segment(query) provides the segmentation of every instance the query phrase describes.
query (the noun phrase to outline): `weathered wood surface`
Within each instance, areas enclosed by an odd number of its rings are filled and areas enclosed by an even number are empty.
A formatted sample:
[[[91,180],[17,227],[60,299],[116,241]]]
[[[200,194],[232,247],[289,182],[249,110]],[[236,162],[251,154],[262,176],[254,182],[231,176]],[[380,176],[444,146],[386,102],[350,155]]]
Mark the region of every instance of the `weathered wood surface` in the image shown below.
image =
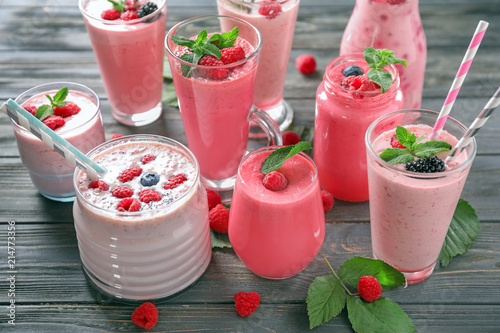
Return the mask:
[[[40,196],[35,190],[19,157],[10,121],[0,114],[0,282],[0,332],[117,332],[140,331],[129,320],[134,307],[110,302],[96,297],[86,282],[81,270],[70,204],[55,203]],[[313,263],[296,277],[282,281],[265,280],[250,273],[230,249],[215,250],[208,270],[198,283],[181,295],[159,306],[160,321],[153,331],[184,332],[302,332],[309,331],[305,301],[308,286],[316,276],[330,274],[322,259],[327,256],[336,268],[352,256],[370,256],[369,212],[367,203],[348,203],[338,201],[327,215],[327,232],[324,245]],[[462,196],[474,206],[481,221],[481,234],[467,253],[454,259],[447,267],[437,267],[431,278],[421,284],[388,292],[386,296],[400,304],[416,325],[418,332],[500,332],[500,170],[500,116],[495,115],[477,137],[479,149]],[[74,81],[90,86],[101,96],[107,137],[113,134],[152,133],[171,137],[186,143],[178,109],[165,106],[163,116],[152,125],[136,129],[117,124],[108,113],[110,109],[84,24],[75,1],[47,0],[0,0],[0,101],[15,96],[30,87],[49,81]],[[478,21],[483,18],[491,24],[452,112],[453,116],[466,124],[471,123],[500,82],[500,1],[438,0],[422,0],[420,7],[428,44],[428,59],[422,107],[439,111]],[[337,55],[342,34],[355,0],[302,0],[286,83],[285,96],[295,110],[295,125],[314,126],[315,92],[327,64]],[[9,219],[16,221],[16,260],[18,271],[16,285],[16,327],[7,324],[8,286],[6,279],[6,223]],[[169,0],[167,26],[196,15],[216,12],[215,0]],[[256,314],[242,319],[234,311],[232,295],[239,290],[255,290],[263,296],[262,304]],[[318,71],[310,77],[301,76],[292,65],[295,57],[305,52],[312,53],[318,59]],[[345,310],[339,317],[313,330],[320,332],[352,332]]]

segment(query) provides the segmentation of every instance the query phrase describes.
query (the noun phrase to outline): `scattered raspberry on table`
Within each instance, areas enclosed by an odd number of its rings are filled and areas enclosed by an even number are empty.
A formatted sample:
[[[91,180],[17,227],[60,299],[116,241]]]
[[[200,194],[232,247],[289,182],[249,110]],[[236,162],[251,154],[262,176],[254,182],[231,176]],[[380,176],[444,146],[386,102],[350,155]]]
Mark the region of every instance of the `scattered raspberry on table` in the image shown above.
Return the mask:
[[[156,306],[150,302],[146,302],[137,307],[132,314],[131,318],[133,323],[138,326],[145,329],[151,329],[157,324],[159,315]]]
[[[310,54],[303,54],[296,58],[295,64],[297,69],[303,74],[308,75],[314,73],[317,65],[314,56]]]
[[[235,308],[238,314],[242,317],[247,316],[251,314],[257,309],[260,304],[261,299],[259,293],[252,292],[246,293],[241,291],[234,295],[235,303]]]
[[[362,276],[358,282],[358,293],[365,301],[369,302],[373,302],[377,300],[381,296],[382,290],[382,286],[376,278],[372,276]]]

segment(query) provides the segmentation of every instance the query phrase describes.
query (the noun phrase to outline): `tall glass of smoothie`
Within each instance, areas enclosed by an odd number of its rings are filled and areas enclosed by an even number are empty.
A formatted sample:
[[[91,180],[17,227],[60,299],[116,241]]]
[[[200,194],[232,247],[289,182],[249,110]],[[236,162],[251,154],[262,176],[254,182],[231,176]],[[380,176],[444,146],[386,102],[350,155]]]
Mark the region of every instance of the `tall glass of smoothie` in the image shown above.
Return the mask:
[[[262,44],[261,59],[257,72],[255,96],[255,104],[266,111],[277,123],[282,131],[290,125],[293,119],[293,110],[283,98],[285,82],[299,6],[300,0],[277,0],[273,1],[263,0],[217,0],[219,14],[238,17],[254,25],[262,35]]]
[[[188,146],[193,152],[200,165],[201,175],[205,186],[219,192],[225,201],[231,195],[239,163],[247,150],[250,122],[258,122],[268,135],[268,143],[281,144],[281,134],[279,128],[266,112],[254,106],[254,89],[261,44],[260,34],[255,27],[238,18],[211,15],[193,18],[175,25],[167,34],[165,43],[186,135]],[[236,26],[239,32],[233,46],[221,49],[221,59],[206,55],[196,64],[186,61],[184,57],[193,54],[188,47],[178,45],[173,41],[172,36],[195,40],[202,30],[207,31],[207,39],[216,34],[222,34],[231,32]],[[230,54],[226,62],[224,54]]]
[[[74,221],[83,269],[91,285],[103,294],[114,299],[129,301],[141,301],[167,298],[181,292],[199,279],[209,265],[211,252],[206,192],[200,182],[199,168],[194,156],[185,146],[168,138],[150,135],[134,135],[109,141],[97,147],[86,155],[106,169],[107,173],[100,179],[90,179],[85,172],[78,170],[74,172],[74,183],[78,195],[73,208]]]
[[[382,115],[402,108],[403,99],[398,72],[394,65],[389,65],[384,68],[391,74],[393,81],[392,85],[386,92],[382,93],[380,88],[366,77],[368,66],[362,54],[354,54],[337,57],[327,66],[323,80],[317,89],[316,102],[314,151],[314,160],[317,165],[321,187],[331,193],[337,199],[353,202],[359,202],[368,200],[368,182],[366,170],[366,158],[364,136],[366,130],[373,121]],[[345,70],[350,66],[356,66],[363,72],[356,72],[357,75],[345,76]]]
[[[115,10],[112,4],[106,0],[79,0],[79,7],[84,19],[101,74],[111,107],[113,117],[122,124],[133,126],[140,126],[150,124],[160,117],[162,110],[161,100],[163,83],[163,59],[164,55],[163,42],[165,36],[167,0],[143,0],[135,1],[136,5],[131,7],[127,5],[122,12],[109,12]],[[146,11],[142,5],[146,3],[154,3],[157,9],[153,11],[150,5]]]
[[[66,82],[55,82],[37,86],[26,91],[17,97],[15,101],[29,111],[35,114],[37,109],[44,105],[52,105],[46,95],[53,96],[64,87],[68,88],[68,94],[66,98],[67,107],[54,108],[54,114],[44,118],[43,122],[55,131],[60,136],[84,153],[89,151],[106,140],[101,115],[99,98],[90,88],[76,83]],[[75,167],[69,162],[29,131],[12,120],[13,127],[21,159],[28,170],[32,181],[39,193],[50,199],[63,202],[73,201],[75,197],[75,190],[73,186],[72,177]]]
[[[316,255],[321,247],[325,236],[325,219],[317,171],[313,161],[304,153],[297,154],[285,161],[281,168],[277,170],[286,177],[288,184],[283,190],[270,190],[264,184],[264,174],[260,171],[263,161],[274,151],[280,147],[264,147],[250,153],[241,162],[231,205],[229,223],[229,239],[235,251],[244,264],[254,273],[262,277],[273,279],[282,279],[294,276],[306,268]]]
[[[394,139],[396,126],[402,126],[417,137],[425,136],[421,143],[427,142],[438,113],[433,111],[411,109],[390,113],[379,118],[370,126],[366,133],[366,140],[368,167],[371,233],[373,256],[384,261],[404,273],[409,284],[421,282],[432,274],[477,149],[475,140],[469,144],[463,152],[445,166],[439,160],[444,161],[450,151],[441,151],[428,160],[415,160],[415,164],[425,169],[426,165],[432,172],[417,172],[405,164],[390,164],[379,156],[385,149],[405,149],[398,146],[399,142]],[[466,127],[453,118],[449,117],[442,133],[436,140],[448,142],[452,148],[466,131]]]

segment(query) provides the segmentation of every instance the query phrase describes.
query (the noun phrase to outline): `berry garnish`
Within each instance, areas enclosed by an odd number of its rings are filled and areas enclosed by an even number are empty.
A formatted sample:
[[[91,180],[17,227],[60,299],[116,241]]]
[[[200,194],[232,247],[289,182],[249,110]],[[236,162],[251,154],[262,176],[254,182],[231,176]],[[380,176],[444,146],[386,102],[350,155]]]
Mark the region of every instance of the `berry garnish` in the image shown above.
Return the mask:
[[[101,18],[105,20],[116,20],[120,18],[121,16],[121,11],[119,11],[115,9],[108,9],[110,10],[106,10],[101,13]]]
[[[395,5],[404,3],[407,1],[405,0],[387,0],[387,4],[388,3],[392,5]]]
[[[198,72],[200,76],[216,80],[223,79],[228,76],[227,69],[223,68],[211,68],[207,69],[203,68],[199,68]],[[199,62],[198,64],[204,66],[211,66],[215,67],[225,65],[222,61],[214,56],[210,55],[205,55]]]
[[[150,329],[154,327],[157,323],[159,317],[157,308],[154,304],[150,302],[146,302],[137,307],[132,314],[131,318],[133,323],[138,326],[144,329]]]
[[[137,11],[138,9],[137,5],[136,0],[127,0],[125,6],[125,11]]]
[[[312,149],[311,145],[307,142],[302,142],[296,143],[298,144],[282,147],[277,149],[270,153],[267,157],[262,164],[260,171],[265,175],[271,172],[280,168],[287,159],[303,151],[308,149]]]
[[[286,188],[288,184],[288,180],[287,179],[283,174],[278,171],[275,170],[270,172],[264,176],[263,181],[263,185],[268,189],[272,191],[280,191]]]
[[[109,185],[105,182],[102,180],[94,180],[89,183],[89,188],[98,189],[102,191],[106,191],[109,189]]]
[[[137,12],[138,17],[141,18],[143,17],[151,14],[158,9],[158,7],[155,3],[151,2],[146,2],[141,6]]]
[[[346,67],[345,67],[342,73],[345,77],[353,76],[357,76],[362,75],[364,74],[363,70],[359,67],[355,65],[350,65]]]
[[[410,171],[422,173],[428,173],[443,172],[445,168],[445,165],[443,160],[436,156],[431,156],[433,157],[428,157],[424,159],[418,159],[414,161],[406,163],[405,167],[407,171]]]
[[[260,304],[260,294],[253,292],[246,293],[241,291],[234,295],[235,303],[235,308],[238,314],[242,317],[247,316],[251,314],[257,309]]]
[[[161,194],[158,192],[154,190],[150,189],[147,189],[140,192],[139,193],[139,198],[141,202],[148,203],[151,201],[160,201],[162,198]]]
[[[187,178],[185,174],[178,174],[169,178],[167,182],[165,183],[164,188],[165,190],[177,188],[176,187],[183,183],[187,180]]]
[[[217,204],[214,208],[210,210],[209,215],[209,224],[211,229],[216,232],[221,233],[228,233],[229,215],[229,211],[226,207],[221,204]]]
[[[122,212],[126,211],[133,212],[140,211],[138,210],[142,207],[141,206],[140,202],[136,199],[132,198],[125,198],[121,200],[120,201],[117,206],[117,210]]]
[[[41,121],[51,129],[54,130],[58,128],[63,126],[65,124],[65,120],[61,117],[59,116],[51,115],[45,118]]]
[[[23,108],[27,111],[31,113],[31,114],[35,116],[37,109],[37,107],[35,106],[24,106]]]
[[[362,276],[358,282],[358,293],[365,301],[369,302],[373,302],[377,300],[381,296],[382,292],[382,286],[376,278],[372,276]]]
[[[135,168],[128,169],[122,172],[118,177],[119,180],[124,183],[129,181],[140,175],[142,173],[142,169],[138,167],[133,167]]]
[[[67,102],[66,105],[59,107],[53,107],[54,113],[54,115],[63,117],[63,118],[78,114],[80,111],[82,109],[75,104],[71,102]]]
[[[121,18],[123,21],[127,21],[137,19],[138,17],[138,16],[137,12],[133,11],[127,11],[122,14],[121,13]]]
[[[225,64],[229,64],[237,62],[246,58],[245,52],[241,46],[235,46],[237,47],[232,47],[226,48],[221,50],[221,56],[220,60]]]
[[[325,190],[321,190],[321,195],[324,211],[325,213],[329,211],[333,208],[334,203],[334,199],[333,195],[329,192]]]
[[[148,187],[156,185],[159,181],[160,180],[160,176],[158,174],[150,172],[148,172],[143,175],[140,180],[141,185]]]
[[[407,63],[407,60],[394,57],[394,51],[389,50],[385,49],[376,49],[372,47],[365,47],[364,52],[364,57],[370,68],[367,73],[367,76],[375,83],[380,86],[382,93],[383,93],[389,89],[393,82],[392,75],[387,71],[382,69],[387,65],[396,64],[399,63],[406,67]]]
[[[292,131],[284,131],[282,134],[283,147],[284,146],[294,145],[297,144],[299,141],[300,143],[300,138],[298,134],[296,132]]]
[[[123,135],[116,133],[111,136],[111,140],[123,137]]]
[[[358,76],[351,76],[344,78],[342,82],[341,83],[341,87],[348,90],[359,91],[374,91],[379,89],[380,87],[376,83],[371,80],[365,75],[362,75]]]
[[[281,4],[273,2],[274,1],[263,1],[261,6],[259,8],[258,13],[263,16],[264,16],[268,19],[273,19],[278,16],[278,15],[282,10]]]
[[[132,196],[134,192],[132,188],[125,186],[117,186],[112,189],[111,193],[114,197],[119,198],[127,198]]]
[[[397,139],[396,135],[395,135],[391,137],[391,141],[390,143],[393,148],[397,148],[402,149],[407,148],[400,144],[400,143]]]
[[[141,159],[142,164],[147,164],[147,163],[156,159],[156,156],[149,154],[145,154],[147,155],[144,155]]]
[[[303,74],[308,75],[314,73],[316,69],[316,61],[314,57],[310,54],[302,54],[296,58],[295,65],[298,70]]]
[[[209,211],[219,204],[221,204],[221,199],[220,195],[216,192],[210,189],[206,189],[207,194],[208,206]]]
[[[45,95],[51,103],[49,104],[44,104],[36,108],[35,117],[46,124],[49,128],[54,129],[64,125],[65,123],[60,114],[55,114],[54,109],[63,107],[70,103],[64,102],[68,94],[68,88],[64,87],[58,91],[53,97],[47,94]],[[76,108],[80,109],[72,103],[75,106],[70,106],[71,110],[70,113],[76,112],[77,114]],[[34,109],[31,109],[30,112],[34,111]],[[48,118],[51,118],[46,121],[44,121]]]

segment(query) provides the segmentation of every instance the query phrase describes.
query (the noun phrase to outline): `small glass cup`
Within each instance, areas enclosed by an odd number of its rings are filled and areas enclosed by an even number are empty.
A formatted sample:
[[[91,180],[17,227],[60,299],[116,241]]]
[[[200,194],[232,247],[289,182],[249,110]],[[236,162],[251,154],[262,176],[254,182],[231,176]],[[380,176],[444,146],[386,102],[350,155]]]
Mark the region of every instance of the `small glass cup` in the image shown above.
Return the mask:
[[[391,147],[390,142],[397,125],[406,127],[412,132],[421,131],[417,136],[424,134],[428,137],[438,116],[438,112],[416,109],[410,109],[393,112],[380,117],[371,124],[366,133],[366,141],[372,249],[373,256],[386,262],[402,272],[410,285],[423,281],[432,274],[468,174],[477,150],[476,140],[472,141],[464,150],[443,172],[429,173],[406,172],[404,164],[390,165],[378,156],[382,151]],[[449,116],[440,137],[434,140],[449,142],[453,147],[466,131],[466,127]],[[449,152],[441,152],[436,155],[444,160]],[[421,127],[412,126],[417,124]]]
[[[240,164],[230,209],[229,238],[236,253],[245,265],[255,274],[265,278],[274,279],[282,279],[294,276],[306,268],[316,255],[323,244],[325,233],[325,218],[316,166],[311,158],[304,153],[300,153],[288,159],[278,171],[284,174],[288,181],[287,187],[280,191],[270,191],[262,183],[264,176],[260,171],[262,163],[268,155],[280,147],[263,147],[252,152],[245,157]]]
[[[281,144],[281,133],[276,123],[263,111],[253,105],[254,97],[255,80],[261,45],[261,36],[257,29],[241,19],[223,16],[210,15],[192,18],[177,24],[168,32],[165,41],[168,56],[188,144],[199,162],[203,181],[205,186],[221,194],[222,200],[226,202],[230,200],[239,163],[247,150],[250,122],[256,122],[268,134],[268,144]],[[209,35],[231,31],[236,25],[239,30],[239,39],[235,42],[249,50],[246,58],[235,63],[221,66],[209,66],[195,65],[179,58],[184,50],[171,40],[170,36],[175,35],[190,38],[197,36],[200,31],[206,29]],[[219,78],[209,74],[212,70],[224,71],[227,75]]]
[[[167,4],[167,0],[152,0],[158,7],[157,11],[144,17],[128,21],[118,20],[103,20],[100,15],[103,10],[111,6],[109,2],[98,0],[79,0],[79,8],[84,19],[112,110],[113,117],[122,124],[133,126],[142,126],[152,123],[160,117],[162,110],[163,69],[164,55],[163,42],[165,34]]]
[[[43,104],[50,104],[49,100],[45,97],[46,93],[52,96],[59,90],[65,86],[70,90],[66,100],[76,103],[81,109],[78,114],[65,119],[67,124],[55,130],[59,135],[82,152],[86,153],[105,141],[105,136],[100,108],[100,100],[94,91],[87,87],[76,83],[66,82],[56,82],[39,85],[24,92],[14,100],[22,106],[39,106]],[[12,120],[13,127],[21,160],[28,170],[32,181],[40,194],[52,200],[63,202],[73,201],[75,197],[75,191],[72,181],[72,177],[75,167],[69,162],[29,131]]]
[[[164,300],[177,295],[196,282],[208,267],[211,257],[211,248],[206,191],[201,184],[198,164],[193,154],[183,145],[169,138],[152,135],[132,135],[105,142],[88,153],[87,156],[94,160],[99,159],[99,163],[111,175],[109,179],[105,176],[101,179],[108,182],[109,189],[93,195],[89,189],[87,176],[83,171],[75,170],[73,181],[78,195],[73,207],[73,214],[79,249],[83,269],[89,283],[102,294],[112,299],[131,303],[148,300]],[[162,187],[166,179],[162,170],[136,159],[145,154],[146,149],[154,149],[157,154],[155,159],[162,159],[165,172],[174,174],[188,170],[189,182],[174,195],[168,190],[163,191],[161,201],[150,202],[152,207],[144,208],[148,205],[141,200],[141,210],[133,212],[117,210],[116,202],[123,199],[113,198],[111,192],[116,185],[134,187],[128,182],[121,185],[115,178],[121,172],[117,167],[136,163],[146,172],[150,167],[161,176],[158,185]],[[134,190],[133,198],[138,198],[138,193]],[[141,189],[154,189],[154,187],[141,187]],[[104,198],[98,203],[96,198]],[[118,158],[113,153],[119,153]]]

